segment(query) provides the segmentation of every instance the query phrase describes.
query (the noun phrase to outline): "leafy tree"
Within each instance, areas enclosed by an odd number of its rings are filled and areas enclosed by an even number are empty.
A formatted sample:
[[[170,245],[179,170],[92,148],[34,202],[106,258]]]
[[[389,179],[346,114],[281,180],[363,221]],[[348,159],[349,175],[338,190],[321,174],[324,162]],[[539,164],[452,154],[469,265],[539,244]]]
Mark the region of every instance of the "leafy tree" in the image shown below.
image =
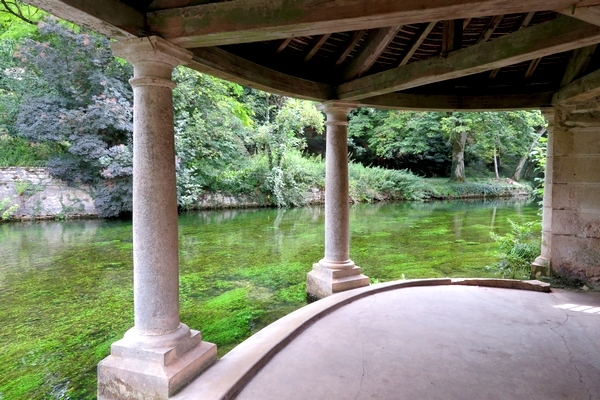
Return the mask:
[[[229,165],[242,165],[249,156],[246,146],[249,140],[250,129],[253,125],[251,108],[242,102],[243,88],[239,85],[228,82],[181,67],[175,71],[174,78],[178,85],[174,91],[175,123],[175,134],[179,204],[183,208],[193,207],[204,190],[218,191],[218,177]]]
[[[406,111],[385,111],[379,110],[375,112],[382,118],[370,135],[367,142],[369,146],[384,162],[385,166],[399,169],[408,168],[414,172],[429,176],[446,175],[450,159],[450,155],[446,141],[443,135],[441,123],[442,113],[421,113]],[[351,121],[349,130],[354,128],[354,120]]]
[[[131,210],[131,183],[132,167],[131,144],[132,122],[132,92],[127,82],[132,72],[128,64],[116,60],[110,52],[108,39],[82,29],[76,32],[54,19],[48,19],[38,24],[39,38],[24,40],[15,55],[24,69],[32,75],[27,92],[21,101],[16,123],[19,134],[32,141],[59,143],[65,152],[49,160],[48,167],[53,175],[66,181],[91,185],[95,193],[95,205],[102,216],[115,216]]]

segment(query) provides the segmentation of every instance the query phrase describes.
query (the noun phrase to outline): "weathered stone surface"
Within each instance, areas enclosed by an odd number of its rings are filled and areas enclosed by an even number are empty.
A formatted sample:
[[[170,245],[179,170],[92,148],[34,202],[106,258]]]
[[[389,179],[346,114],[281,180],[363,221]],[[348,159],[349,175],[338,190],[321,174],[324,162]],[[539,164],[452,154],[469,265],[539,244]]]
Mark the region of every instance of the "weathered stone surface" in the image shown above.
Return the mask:
[[[200,333],[180,323],[179,312],[178,226],[174,142],[174,125],[172,91],[175,85],[171,78],[172,69],[179,64],[189,62],[192,54],[157,37],[128,40],[113,44],[113,53],[130,61],[134,67],[134,77],[130,81],[134,91],[133,186],[134,327],[127,332],[123,339],[113,344],[110,356],[101,362],[98,369],[98,398],[104,399],[167,399],[216,359],[216,346],[202,341]]]
[[[347,137],[348,113],[355,106],[351,104],[333,101],[324,104],[319,108],[327,114],[326,151],[325,219],[325,255],[318,263],[313,265],[313,269],[307,276],[307,292],[310,297],[319,299],[341,291],[369,285],[369,279],[360,273],[360,270],[349,257],[350,244],[349,223],[349,187]]]
[[[553,272],[560,277],[579,281],[597,286],[600,281],[600,167],[600,112],[591,112],[574,114],[565,108],[559,108],[557,114],[557,127],[554,138],[553,183],[552,191],[551,256],[551,267]]]
[[[94,217],[98,215],[93,202],[91,190],[88,186],[82,185],[77,187],[69,186],[64,182],[51,177],[45,168],[31,168],[9,167],[0,169],[0,201],[7,199],[11,200],[7,206],[15,205],[18,207],[13,214],[14,218],[25,219],[64,217]]]

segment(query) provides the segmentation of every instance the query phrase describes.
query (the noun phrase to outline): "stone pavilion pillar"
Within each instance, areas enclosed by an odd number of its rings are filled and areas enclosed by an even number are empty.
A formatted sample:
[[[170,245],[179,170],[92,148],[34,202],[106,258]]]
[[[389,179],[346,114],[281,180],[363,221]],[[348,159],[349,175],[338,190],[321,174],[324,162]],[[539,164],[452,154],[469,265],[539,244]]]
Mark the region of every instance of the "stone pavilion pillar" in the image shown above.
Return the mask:
[[[179,288],[177,211],[172,90],[176,84],[170,79],[173,68],[191,61],[191,53],[157,37],[128,39],[112,44],[113,53],[134,65],[134,76],[130,81],[134,91],[133,214],[134,308],[135,326],[125,333],[124,338],[111,345],[111,354],[98,365],[98,399],[167,399],[216,359],[216,345],[202,341],[201,332],[193,330],[179,321]]]
[[[577,282],[583,283],[592,288],[600,288],[600,107],[596,99],[586,104],[560,105],[556,107],[555,127],[552,153],[553,157],[552,190],[552,213],[550,253],[552,272],[559,277]]]
[[[550,255],[552,232],[551,228],[552,216],[552,187],[553,181],[552,177],[553,171],[553,162],[555,110],[554,108],[541,109],[548,124],[547,131],[547,148],[544,187],[542,218],[542,230],[541,251],[540,255],[534,261],[531,266],[531,277],[535,279],[541,276],[549,276],[551,269],[551,253]]]
[[[334,293],[369,285],[369,278],[361,274],[361,270],[349,257],[349,187],[348,182],[347,117],[348,113],[356,105],[334,101],[323,104],[318,108],[327,114],[326,149],[325,217],[325,257],[313,266],[313,270],[307,274],[307,294],[314,299],[318,299],[326,297]]]

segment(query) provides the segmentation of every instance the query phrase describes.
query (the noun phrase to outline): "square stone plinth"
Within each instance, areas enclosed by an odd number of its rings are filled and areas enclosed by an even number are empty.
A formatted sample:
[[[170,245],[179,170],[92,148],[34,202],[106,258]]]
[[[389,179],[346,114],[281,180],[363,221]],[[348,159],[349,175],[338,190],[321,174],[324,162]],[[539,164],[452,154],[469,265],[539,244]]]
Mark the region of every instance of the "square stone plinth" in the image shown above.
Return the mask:
[[[100,362],[98,366],[98,400],[144,400],[148,399],[157,400],[168,399],[217,359],[217,345],[202,341],[199,331],[192,331],[192,339],[197,336],[200,340],[182,354],[177,348],[168,348],[145,350],[128,347],[119,341],[114,344],[111,350],[111,355]]]
[[[361,274],[361,268],[357,266],[351,268],[336,270],[323,267],[317,263],[313,265],[313,270],[307,274],[307,282],[306,289],[308,296],[316,299],[320,299],[336,293],[365,286],[369,286],[370,282],[368,277]]]

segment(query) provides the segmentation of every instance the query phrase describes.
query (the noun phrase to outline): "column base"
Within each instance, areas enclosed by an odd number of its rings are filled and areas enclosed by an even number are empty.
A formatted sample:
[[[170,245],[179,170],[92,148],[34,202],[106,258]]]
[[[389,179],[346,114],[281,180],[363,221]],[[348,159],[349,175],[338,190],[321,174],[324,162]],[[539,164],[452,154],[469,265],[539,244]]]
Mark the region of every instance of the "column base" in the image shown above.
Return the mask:
[[[217,348],[215,344],[202,341],[202,337],[199,331],[191,330],[183,323],[180,329],[173,334],[165,335],[179,338],[177,344],[169,343],[170,339],[158,341],[156,336],[146,336],[147,340],[141,339],[142,335],[136,334],[130,330],[124,338],[112,344],[111,349],[111,355],[100,362],[98,366],[98,400],[141,399],[168,399],[217,359]],[[165,347],[155,347],[158,342]]]
[[[352,263],[349,268],[339,269],[332,269],[324,267],[319,263],[314,263],[312,271],[307,274],[307,279],[306,290],[309,297],[315,299],[320,299],[336,293],[365,286],[369,286],[370,282],[368,277],[361,274],[361,268]]]
[[[542,256],[538,256],[531,264],[531,273],[530,275],[532,279],[536,279],[542,276],[550,276],[550,260]]]

